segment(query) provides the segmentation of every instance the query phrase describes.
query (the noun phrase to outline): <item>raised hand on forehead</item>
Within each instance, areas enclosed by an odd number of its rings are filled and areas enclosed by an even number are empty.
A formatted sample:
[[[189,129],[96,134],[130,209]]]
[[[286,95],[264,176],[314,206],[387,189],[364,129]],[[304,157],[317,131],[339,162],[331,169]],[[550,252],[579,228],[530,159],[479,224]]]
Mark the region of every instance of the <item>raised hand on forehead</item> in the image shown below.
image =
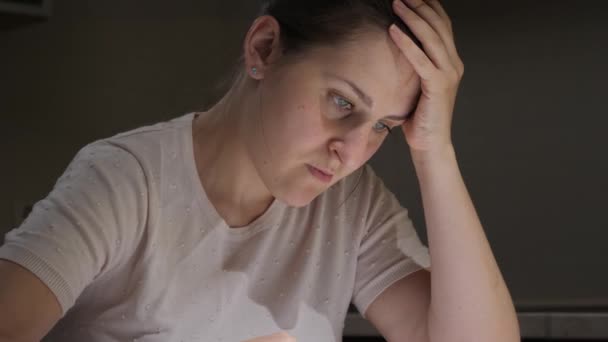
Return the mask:
[[[438,0],[394,0],[393,7],[396,13],[422,44],[423,49],[417,46],[412,39],[402,32],[396,25],[392,25],[389,30],[392,39],[411,64],[421,79],[421,95],[415,112],[402,126],[408,144],[413,152],[430,152],[452,145],[451,134],[451,125],[455,101],[460,81],[464,72],[464,66],[456,50],[451,20]]]

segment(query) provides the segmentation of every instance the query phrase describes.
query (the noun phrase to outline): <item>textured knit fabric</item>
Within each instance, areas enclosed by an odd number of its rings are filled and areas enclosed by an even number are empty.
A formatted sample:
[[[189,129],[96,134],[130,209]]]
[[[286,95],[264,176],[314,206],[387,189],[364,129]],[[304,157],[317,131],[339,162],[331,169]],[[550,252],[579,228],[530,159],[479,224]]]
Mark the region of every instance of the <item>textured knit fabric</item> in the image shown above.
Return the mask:
[[[367,165],[334,185],[305,207],[294,209],[275,199],[263,215],[246,227],[232,228],[225,223],[209,200],[200,182],[194,160],[192,134],[193,112],[170,121],[140,128],[89,144],[80,150],[47,197],[37,203],[22,225],[6,234],[5,245],[0,248],[0,257],[22,265],[42,280],[57,297],[65,315],[43,341],[240,341],[285,330],[302,342],[341,341],[344,320],[351,300],[363,314],[371,302],[392,283],[430,264],[429,251],[420,241],[404,208]]]

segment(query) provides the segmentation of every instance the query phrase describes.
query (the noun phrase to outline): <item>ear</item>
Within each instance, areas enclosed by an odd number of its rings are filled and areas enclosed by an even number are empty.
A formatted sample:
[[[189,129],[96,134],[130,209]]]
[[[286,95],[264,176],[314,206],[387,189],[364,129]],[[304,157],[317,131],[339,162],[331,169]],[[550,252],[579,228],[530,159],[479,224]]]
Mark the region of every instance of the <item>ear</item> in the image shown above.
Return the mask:
[[[264,73],[272,63],[274,63],[281,56],[280,35],[280,26],[277,20],[273,16],[265,15],[255,19],[246,36],[244,44],[244,53],[245,65],[247,68],[247,72],[252,78],[260,80],[264,77]],[[256,68],[256,73],[252,72],[252,68]]]

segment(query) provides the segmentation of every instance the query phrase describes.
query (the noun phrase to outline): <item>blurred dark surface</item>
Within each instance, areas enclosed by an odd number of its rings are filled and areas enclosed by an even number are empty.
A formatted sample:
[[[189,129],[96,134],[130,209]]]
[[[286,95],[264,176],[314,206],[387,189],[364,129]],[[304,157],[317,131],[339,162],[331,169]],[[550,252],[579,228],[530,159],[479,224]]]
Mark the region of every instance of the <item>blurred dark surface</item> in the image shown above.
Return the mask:
[[[608,340],[604,339],[598,340],[594,340],[572,339],[522,339],[522,342],[547,342],[551,341],[574,342],[589,342],[608,341]],[[385,339],[378,337],[345,337],[342,342],[382,342],[386,341]]]
[[[0,30],[5,30],[18,28],[43,22],[46,20],[45,18],[22,15],[0,13]]]

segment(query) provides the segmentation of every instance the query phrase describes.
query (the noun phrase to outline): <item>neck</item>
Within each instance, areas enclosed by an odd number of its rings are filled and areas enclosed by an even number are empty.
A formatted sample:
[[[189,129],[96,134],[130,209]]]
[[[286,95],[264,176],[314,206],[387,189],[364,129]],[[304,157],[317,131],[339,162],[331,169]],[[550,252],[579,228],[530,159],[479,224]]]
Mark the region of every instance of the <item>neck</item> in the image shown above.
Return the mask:
[[[272,202],[274,198],[262,181],[253,163],[241,133],[246,126],[243,118],[256,113],[248,113],[247,108],[256,108],[247,104],[253,100],[245,96],[235,97],[239,101],[234,101],[226,96],[206,112],[199,114],[193,125],[193,140],[196,165],[201,182],[208,197],[218,212],[230,227],[246,226],[265,212]]]

